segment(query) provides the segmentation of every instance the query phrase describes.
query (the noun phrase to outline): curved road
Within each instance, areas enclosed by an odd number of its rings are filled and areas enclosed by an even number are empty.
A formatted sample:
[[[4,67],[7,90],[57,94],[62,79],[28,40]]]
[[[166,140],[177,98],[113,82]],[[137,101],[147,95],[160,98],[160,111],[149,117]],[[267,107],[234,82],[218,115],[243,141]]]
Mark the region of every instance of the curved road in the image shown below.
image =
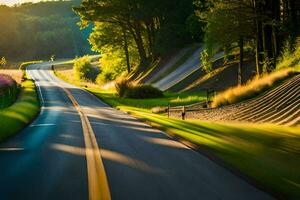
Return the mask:
[[[191,199],[272,199],[269,195],[257,189],[243,180],[200,154],[169,138],[161,132],[120,111],[111,108],[92,95],[83,90],[68,84],[56,78],[49,69],[50,63],[31,66],[28,72],[36,81],[40,88],[43,105],[43,110],[36,120],[19,134],[0,145],[0,200],[65,200],[70,199],[74,200],[95,199],[122,199],[128,200]]]

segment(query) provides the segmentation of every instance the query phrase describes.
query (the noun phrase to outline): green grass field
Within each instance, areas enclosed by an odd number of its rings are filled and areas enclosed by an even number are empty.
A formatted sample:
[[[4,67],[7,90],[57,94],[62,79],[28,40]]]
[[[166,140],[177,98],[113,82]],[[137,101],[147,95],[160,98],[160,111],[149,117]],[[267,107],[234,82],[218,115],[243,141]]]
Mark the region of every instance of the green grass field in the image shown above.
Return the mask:
[[[26,81],[21,84],[21,92],[17,101],[11,106],[5,109],[0,110],[0,141],[1,141],[17,133],[18,132],[33,120],[35,116],[39,113],[40,107],[39,102],[34,83],[31,79]]]
[[[299,199],[300,195],[300,131],[299,127],[287,127],[268,124],[256,125],[258,124],[242,124],[216,123],[191,120],[184,121],[167,117],[163,115],[155,114],[151,113],[151,108],[158,106],[167,106],[170,102],[171,106],[189,104],[197,101],[204,100],[204,95],[200,94],[195,96],[188,94],[166,94],[166,98],[142,100],[119,98],[111,91],[105,91],[95,87],[87,87],[86,89],[93,93],[105,102],[116,108],[127,112],[145,121],[153,126],[162,130],[171,135],[180,137],[197,145],[200,150],[204,150],[223,160],[229,166],[250,177],[261,186],[266,188],[277,194],[283,195],[284,198]],[[56,73],[61,78],[68,82],[67,78],[62,76],[62,73]],[[81,85],[79,82],[75,84]]]
[[[117,108],[127,112],[170,134],[181,137],[195,144],[200,146],[200,150],[203,149],[208,150],[221,159],[230,166],[245,174],[255,180],[260,185],[286,197],[294,199],[300,198],[300,131],[299,127],[290,127],[278,126],[270,124],[257,125],[251,124],[243,124],[215,123],[192,120],[185,121],[169,118],[165,116],[151,113],[149,109],[143,109],[136,107],[134,101],[118,99],[110,94],[93,90],[89,90],[105,102]],[[141,108],[142,101],[138,104]],[[146,106],[148,101],[144,101]]]

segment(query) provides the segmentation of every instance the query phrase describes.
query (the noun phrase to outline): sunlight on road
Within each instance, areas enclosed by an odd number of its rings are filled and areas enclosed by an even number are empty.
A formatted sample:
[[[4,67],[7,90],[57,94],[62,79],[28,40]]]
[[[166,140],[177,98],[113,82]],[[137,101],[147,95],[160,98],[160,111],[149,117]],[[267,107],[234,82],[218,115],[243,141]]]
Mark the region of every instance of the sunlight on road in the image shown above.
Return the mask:
[[[102,149],[100,150],[102,158],[105,159],[110,160],[136,169],[150,173],[157,174],[163,173],[164,172],[160,169],[154,167],[144,162],[133,158],[123,154],[116,152],[104,149]]]
[[[189,148],[176,141],[170,139],[154,138],[147,137],[143,137],[144,140],[151,143],[162,145],[164,146],[176,148],[189,149]]]

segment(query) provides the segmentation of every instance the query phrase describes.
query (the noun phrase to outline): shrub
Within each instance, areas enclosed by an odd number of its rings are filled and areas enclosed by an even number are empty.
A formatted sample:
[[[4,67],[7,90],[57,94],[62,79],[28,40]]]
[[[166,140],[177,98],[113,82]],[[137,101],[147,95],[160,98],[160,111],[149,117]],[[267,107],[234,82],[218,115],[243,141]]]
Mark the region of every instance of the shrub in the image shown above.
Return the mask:
[[[246,85],[234,87],[227,90],[223,92],[216,96],[213,100],[212,107],[215,107],[222,106],[239,102],[253,97],[265,91],[271,87],[278,82],[283,80],[292,75],[296,73],[296,71],[290,68],[289,69],[285,69],[278,71],[272,73],[263,77],[257,78],[247,83]]]
[[[88,56],[83,56],[85,57],[78,58],[74,63],[74,69],[73,67],[74,73],[75,75],[78,80],[90,81],[95,82],[96,79],[99,73],[99,69],[98,71],[95,67],[93,67]]]
[[[155,98],[159,98],[164,96],[162,91],[150,85],[136,85],[138,86],[129,87],[125,93],[125,97],[129,98],[142,99]]]
[[[33,80],[28,80],[22,83],[21,91],[18,100],[14,104],[7,108],[1,110],[0,115],[0,141],[19,132],[23,128],[33,120],[38,113],[40,108],[37,94]]]
[[[18,96],[18,86],[16,82],[13,78],[9,76],[4,74],[0,74],[0,109],[7,107],[8,107],[13,104],[16,100]]]
[[[5,57],[2,57],[0,60],[0,67],[3,68],[4,68],[7,63],[7,59],[6,61]]]
[[[125,79],[124,79],[120,81],[115,84],[115,88],[117,93],[119,97],[125,97],[125,95],[128,89],[132,87],[129,81]]]
[[[162,91],[150,85],[135,85],[131,84],[128,80],[124,79],[115,84],[115,88],[118,95],[120,97],[138,99],[157,98],[162,97],[164,96]]]
[[[300,62],[300,38],[298,38],[294,47],[293,46],[290,41],[291,40],[287,40],[283,48],[281,55],[278,60],[277,69],[280,69],[289,67],[293,67],[299,64]]]
[[[117,78],[117,74],[113,73],[115,72],[109,71],[103,71],[99,74],[98,75],[96,79],[96,83],[100,84],[107,83],[107,82],[115,80]]]
[[[201,52],[200,55],[200,59],[202,63],[202,67],[203,71],[205,71],[207,73],[211,72],[213,67],[211,60],[211,56],[209,54],[207,50],[205,50]]]

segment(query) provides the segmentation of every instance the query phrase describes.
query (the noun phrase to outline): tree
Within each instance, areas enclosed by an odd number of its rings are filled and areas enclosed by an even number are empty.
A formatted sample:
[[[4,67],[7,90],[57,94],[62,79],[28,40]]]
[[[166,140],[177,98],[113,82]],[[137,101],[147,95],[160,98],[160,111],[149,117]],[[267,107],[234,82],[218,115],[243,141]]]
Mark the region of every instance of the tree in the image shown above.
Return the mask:
[[[6,59],[4,58],[6,57],[2,57],[0,61],[0,67],[3,68],[4,68],[7,63]]]
[[[92,48],[93,50],[101,53],[102,55],[106,53],[109,53],[108,50],[114,52],[123,52],[125,56],[125,59],[124,64],[126,65],[127,71],[129,74],[132,70],[132,68],[136,68],[138,60],[136,58],[137,50],[134,42],[133,39],[129,33],[121,27],[114,24],[109,23],[97,22],[99,23],[95,23],[95,26],[89,38],[90,43],[92,44]]]
[[[269,72],[276,67],[276,61],[279,53],[284,43],[283,38],[287,38],[287,36],[297,35],[300,32],[298,26],[295,31],[295,24],[299,24],[300,18],[295,15],[295,12],[300,12],[300,3],[296,3],[296,0],[210,0],[204,4],[202,0],[197,0],[198,4],[196,5],[209,5],[208,10],[204,15],[198,13],[199,18],[207,20],[207,28],[205,36],[207,45],[209,49],[213,49],[212,46],[227,47],[237,43],[240,50],[239,74],[241,72],[243,59],[243,47],[245,42],[250,42],[254,44],[255,52],[257,74],[259,75],[263,72]],[[239,83],[241,82],[241,78],[239,75]]]
[[[19,5],[14,7],[0,6],[0,55],[1,55],[10,60],[14,60],[49,59],[50,55],[54,54],[61,58],[72,57],[79,56],[92,53],[90,46],[87,40],[88,36],[91,31],[91,27],[87,28],[83,33],[78,28],[77,23],[79,18],[72,10],[72,5],[74,5],[74,1],[51,1],[47,2],[42,2],[34,4],[31,3]]]
[[[145,44],[145,37],[143,37],[143,33],[145,30],[145,26],[146,22],[142,20],[144,19],[139,15],[140,8],[138,6],[136,1],[122,0],[112,0],[114,1],[106,0],[101,0],[100,2],[95,0],[84,0],[79,7],[74,8],[75,12],[76,12],[80,15],[82,23],[81,24],[82,27],[86,27],[90,22],[97,23],[106,23],[111,24],[114,26],[119,26],[121,30],[128,32],[131,34],[136,44],[140,58],[142,64],[145,64],[151,53],[150,51],[147,56],[147,52]]]
[[[234,0],[221,0],[219,1],[215,1],[213,5],[209,10],[206,15],[207,24],[208,22],[206,33],[206,43],[209,48],[214,49],[218,49],[218,47],[223,47],[230,46],[235,43],[238,43],[240,59],[239,58],[238,76],[238,84],[242,84],[242,75],[244,55],[244,42],[248,40],[252,40],[254,31],[254,24],[253,20],[254,13],[250,2],[247,0],[238,1]]]
[[[150,1],[146,0],[83,0],[80,6],[74,8],[74,10],[81,18],[81,28],[87,27],[91,23],[96,26],[100,23],[112,28],[113,35],[116,36],[117,40],[110,40],[110,44],[119,46],[123,43],[124,52],[127,58],[127,69],[129,69],[130,57],[130,46],[135,47],[137,50],[139,56],[140,64],[138,68],[134,71],[134,75],[141,73],[158,60],[161,55],[175,48],[177,48],[187,44],[192,41],[192,36],[191,21],[194,27],[195,21],[187,20],[193,13],[193,0],[154,0]],[[112,36],[106,36],[102,33],[98,33],[106,38],[110,38]],[[95,29],[94,28],[94,32],[102,30]],[[109,31],[104,32],[109,34]]]

